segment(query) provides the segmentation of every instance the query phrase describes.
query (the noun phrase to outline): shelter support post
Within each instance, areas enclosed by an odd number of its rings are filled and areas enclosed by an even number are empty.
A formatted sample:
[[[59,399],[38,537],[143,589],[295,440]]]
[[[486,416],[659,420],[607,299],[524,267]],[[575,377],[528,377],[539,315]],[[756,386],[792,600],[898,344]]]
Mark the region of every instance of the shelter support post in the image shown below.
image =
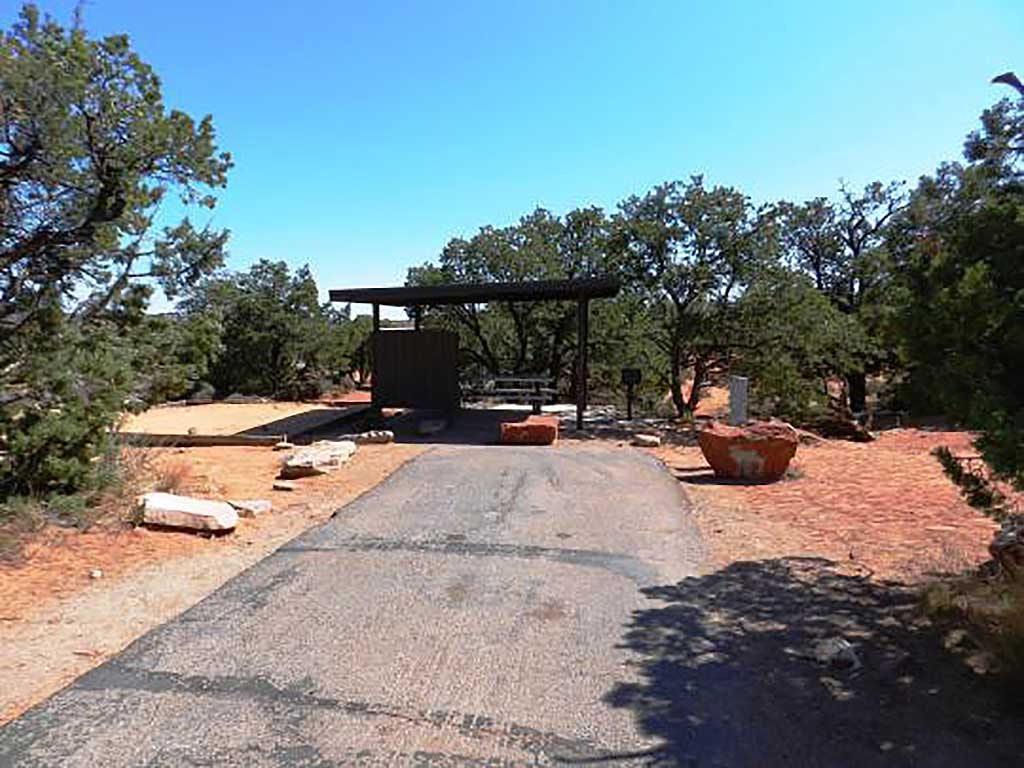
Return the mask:
[[[576,394],[576,426],[578,430],[582,430],[583,426],[584,413],[587,405],[587,389],[588,367],[587,361],[589,320],[589,301],[585,299],[579,299],[577,306],[577,337],[578,343],[575,390]]]
[[[373,332],[378,332],[380,329],[380,305],[376,303],[372,305],[373,325]]]

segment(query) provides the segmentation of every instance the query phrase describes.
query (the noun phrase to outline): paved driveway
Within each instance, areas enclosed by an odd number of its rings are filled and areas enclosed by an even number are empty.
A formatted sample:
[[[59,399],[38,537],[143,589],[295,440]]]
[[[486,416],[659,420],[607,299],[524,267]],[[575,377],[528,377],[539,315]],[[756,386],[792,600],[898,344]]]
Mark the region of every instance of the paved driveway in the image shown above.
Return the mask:
[[[0,731],[0,765],[111,766],[409,764],[451,765],[534,764],[644,759],[658,743],[640,734],[630,709],[610,706],[609,692],[632,681],[634,673],[621,640],[633,611],[642,607],[641,587],[678,581],[693,572],[699,548],[678,484],[651,459],[631,449],[579,445],[553,449],[453,446],[435,448],[338,513],[332,521],[306,533],[172,621]]]

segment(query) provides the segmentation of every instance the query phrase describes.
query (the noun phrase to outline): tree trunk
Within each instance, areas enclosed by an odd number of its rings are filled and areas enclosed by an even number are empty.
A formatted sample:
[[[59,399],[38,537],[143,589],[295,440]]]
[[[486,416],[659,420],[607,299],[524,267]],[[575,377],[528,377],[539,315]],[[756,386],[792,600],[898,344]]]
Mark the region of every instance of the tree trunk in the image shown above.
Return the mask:
[[[501,374],[499,361],[493,352],[481,328],[474,309],[463,309],[456,306],[455,313],[457,320],[470,330],[480,345],[482,355],[485,361],[484,367],[492,374]]]
[[[704,383],[706,370],[705,366],[702,360],[698,357],[694,362],[693,368],[694,372],[690,395],[686,403],[686,408],[691,416],[694,414],[701,396],[701,389]]]
[[[530,312],[527,311],[522,314],[516,311],[515,306],[510,304],[509,311],[512,317],[514,325],[517,344],[516,362],[513,373],[523,373],[528,351],[528,336],[526,328]]]
[[[674,340],[671,347],[670,354],[670,390],[673,403],[678,417],[682,418],[686,413],[686,403],[683,397],[681,383],[679,374],[680,368],[681,358],[678,342]]]
[[[573,314],[570,313],[560,318],[555,330],[548,366],[548,373],[557,388],[563,365],[564,343],[568,335],[573,319]],[[575,397],[574,388],[571,394]],[[574,381],[575,377],[571,377]]]
[[[849,405],[850,409],[855,413],[863,413],[866,409],[866,375],[864,371],[858,371],[847,374]]]

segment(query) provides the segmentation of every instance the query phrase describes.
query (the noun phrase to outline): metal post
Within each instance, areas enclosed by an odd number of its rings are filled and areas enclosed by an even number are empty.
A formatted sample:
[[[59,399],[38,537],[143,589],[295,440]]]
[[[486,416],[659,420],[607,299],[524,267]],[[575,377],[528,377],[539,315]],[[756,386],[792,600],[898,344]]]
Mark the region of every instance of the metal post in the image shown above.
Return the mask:
[[[740,426],[745,424],[747,420],[748,396],[748,378],[740,376],[729,376],[729,424],[736,426]]]
[[[577,329],[578,343],[576,381],[576,426],[578,430],[582,430],[584,413],[587,403],[587,359],[588,337],[589,303],[586,299],[580,299],[577,306]]]
[[[371,395],[371,404],[376,409],[380,408],[380,403],[376,384],[377,380],[377,355],[376,351],[377,335],[380,330],[380,311],[379,304],[372,304],[372,333],[369,341],[370,345]]]
[[[413,310],[414,331],[420,331],[421,311],[421,307],[416,305]]]

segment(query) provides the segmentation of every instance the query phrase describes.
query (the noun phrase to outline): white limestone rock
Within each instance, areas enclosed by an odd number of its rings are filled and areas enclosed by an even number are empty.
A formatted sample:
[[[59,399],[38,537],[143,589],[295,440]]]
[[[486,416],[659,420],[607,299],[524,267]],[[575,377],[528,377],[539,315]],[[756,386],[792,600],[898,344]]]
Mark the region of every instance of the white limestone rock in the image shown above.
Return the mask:
[[[247,499],[245,500],[228,500],[228,502],[237,512],[240,517],[247,518],[251,518],[268,513],[272,511],[272,502],[264,499]]]
[[[651,434],[637,434],[633,436],[632,445],[640,447],[646,447],[651,448],[661,446],[661,440],[660,436]]]
[[[226,502],[199,499],[160,492],[151,492],[143,495],[139,500],[144,524],[204,531],[227,531],[236,528],[239,519],[236,510]]]
[[[356,443],[350,440],[319,441],[288,456],[284,459],[278,478],[287,480],[320,475],[329,473],[349,460],[356,450]]]

